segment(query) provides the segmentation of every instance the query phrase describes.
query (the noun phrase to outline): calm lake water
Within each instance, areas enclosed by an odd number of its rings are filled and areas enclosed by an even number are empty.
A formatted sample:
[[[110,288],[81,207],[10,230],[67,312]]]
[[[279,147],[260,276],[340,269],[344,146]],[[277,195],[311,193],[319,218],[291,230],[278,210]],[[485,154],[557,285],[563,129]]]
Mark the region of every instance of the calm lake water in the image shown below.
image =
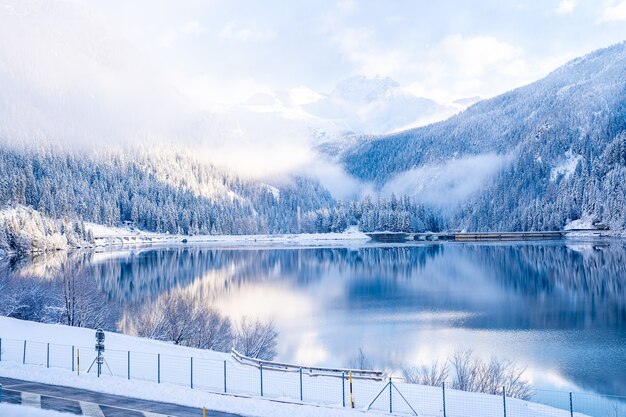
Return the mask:
[[[210,303],[231,317],[238,318],[244,315],[274,320],[280,332],[278,360],[309,365],[346,366],[361,348],[377,368],[396,368],[401,364],[427,364],[456,350],[470,348],[482,357],[498,356],[528,367],[527,373],[536,388],[593,392],[626,396],[626,242],[618,240],[471,244],[448,243],[377,247],[366,245],[356,248],[313,248],[219,249],[197,246],[145,249],[123,252],[75,254],[63,259],[13,263],[8,267],[25,275],[70,274],[76,271],[95,279],[97,290],[122,309],[154,299],[164,292],[177,288],[195,295],[200,302]]]

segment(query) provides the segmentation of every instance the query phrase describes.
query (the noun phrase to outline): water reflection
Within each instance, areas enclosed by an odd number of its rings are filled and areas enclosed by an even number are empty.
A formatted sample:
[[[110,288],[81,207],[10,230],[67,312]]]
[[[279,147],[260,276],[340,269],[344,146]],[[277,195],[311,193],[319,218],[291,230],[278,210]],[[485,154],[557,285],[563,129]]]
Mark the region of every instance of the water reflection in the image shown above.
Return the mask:
[[[403,362],[427,362],[459,348],[472,347],[478,354],[506,357],[527,365],[537,386],[558,389],[590,389],[607,394],[626,395],[626,246],[624,242],[607,240],[588,242],[557,241],[528,243],[470,244],[451,243],[388,247],[239,250],[224,250],[202,247],[180,247],[106,253],[79,253],[63,259],[21,261],[4,265],[6,275],[51,277],[79,273],[92,279],[108,303],[121,309],[147,302],[174,288],[190,292],[201,302],[210,302],[235,319],[243,314],[275,318],[281,332],[279,359],[323,365],[344,365],[360,346],[381,367],[391,367]]]

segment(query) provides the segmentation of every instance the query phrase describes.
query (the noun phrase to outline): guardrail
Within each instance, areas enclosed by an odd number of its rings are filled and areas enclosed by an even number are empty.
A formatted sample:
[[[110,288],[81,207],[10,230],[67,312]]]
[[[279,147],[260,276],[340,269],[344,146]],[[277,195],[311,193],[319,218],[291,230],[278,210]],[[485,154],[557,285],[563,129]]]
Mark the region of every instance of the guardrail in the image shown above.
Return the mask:
[[[348,375],[352,375],[353,379],[367,379],[371,380],[382,381],[384,376],[382,371],[341,368],[310,367],[290,364],[273,361],[262,360],[245,356],[233,349],[231,352],[234,359],[241,364],[260,368],[262,367],[267,370],[271,370],[287,372],[303,372],[309,376],[326,376],[340,378],[344,378]]]

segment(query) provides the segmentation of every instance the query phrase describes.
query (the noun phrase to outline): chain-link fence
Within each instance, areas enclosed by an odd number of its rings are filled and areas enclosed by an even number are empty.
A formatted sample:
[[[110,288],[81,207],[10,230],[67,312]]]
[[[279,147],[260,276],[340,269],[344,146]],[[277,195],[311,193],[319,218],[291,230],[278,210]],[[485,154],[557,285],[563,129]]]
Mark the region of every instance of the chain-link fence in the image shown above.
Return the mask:
[[[264,366],[262,362],[249,361],[244,363],[233,358],[221,360],[165,354],[107,349],[102,369],[103,376],[172,384],[214,392],[246,395],[308,403],[382,411],[396,414],[441,417],[626,417],[626,397],[609,396],[535,389],[530,402],[506,396],[506,387],[502,387],[501,395],[474,393],[452,389],[450,383],[438,387],[412,384],[400,380],[350,375],[349,370],[328,372],[314,368]],[[94,347],[64,345],[2,338],[0,342],[0,360],[45,367],[66,369],[81,375],[96,372]]]

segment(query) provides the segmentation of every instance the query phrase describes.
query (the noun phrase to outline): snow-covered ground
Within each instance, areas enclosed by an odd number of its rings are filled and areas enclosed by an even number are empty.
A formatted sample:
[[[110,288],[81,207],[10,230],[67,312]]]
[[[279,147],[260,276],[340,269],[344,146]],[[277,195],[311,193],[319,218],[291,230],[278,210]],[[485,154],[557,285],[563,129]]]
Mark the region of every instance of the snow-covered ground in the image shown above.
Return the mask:
[[[288,245],[327,245],[365,242],[371,239],[367,235],[361,232],[354,226],[349,228],[344,233],[291,234],[273,235],[200,235],[196,236],[174,235],[160,233],[148,232],[129,227],[112,227],[91,223],[85,223],[86,229],[92,231],[97,247],[118,246],[134,246],[150,244],[172,244],[195,243],[209,244],[222,246],[263,245],[283,244]]]
[[[389,395],[385,387],[386,381],[354,379],[355,411],[342,407],[344,399],[349,404],[348,381],[320,373],[304,374],[301,386],[298,372],[273,371],[240,364],[228,354],[176,346],[172,344],[107,332],[105,357],[112,374],[105,368],[101,379],[86,371],[94,357],[94,330],[22,321],[8,318],[0,318],[0,337],[2,341],[2,360],[0,364],[0,375],[45,383],[83,388],[113,394],[232,412],[252,416],[315,416],[360,415],[381,390],[385,391],[373,405],[368,415],[382,415],[389,407]],[[447,416],[463,415],[464,410],[471,409],[483,417],[502,416],[502,396],[463,392],[449,389],[446,393]],[[441,388],[408,384],[398,381],[396,387],[420,416],[442,416],[442,401]],[[535,417],[568,417],[570,412],[507,397],[507,410],[510,415],[531,415]],[[394,413],[410,414],[411,410],[398,394],[393,392]],[[225,370],[228,395],[223,395]],[[78,350],[80,350],[80,376],[78,372]],[[263,379],[263,400],[259,391]],[[303,394],[303,402],[299,401],[301,389]],[[23,340],[27,340],[25,352]]]
[[[571,221],[564,226],[564,230],[569,231],[567,230],[572,230],[581,229],[590,230],[594,229],[593,223],[593,219],[592,218],[588,216],[584,216],[583,218]]]
[[[571,221],[566,224],[563,229],[567,232],[565,236],[568,238],[577,238],[600,237],[626,237],[626,232],[623,232],[611,230],[605,230],[597,229],[594,225],[594,219],[590,216],[583,216],[582,218]]]
[[[66,417],[73,416],[73,414],[63,413],[58,412],[50,410],[45,410],[31,407],[27,407],[18,405],[4,404],[0,404],[0,416],[5,417]]]

